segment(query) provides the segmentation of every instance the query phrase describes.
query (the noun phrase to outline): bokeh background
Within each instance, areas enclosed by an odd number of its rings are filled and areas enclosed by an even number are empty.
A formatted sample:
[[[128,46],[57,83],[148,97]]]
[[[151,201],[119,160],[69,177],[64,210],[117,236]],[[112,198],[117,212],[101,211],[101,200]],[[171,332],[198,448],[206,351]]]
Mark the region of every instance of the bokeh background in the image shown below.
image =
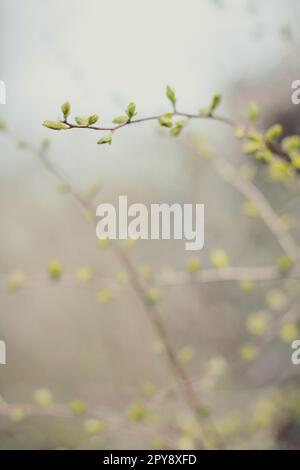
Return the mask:
[[[0,338],[7,343],[7,365],[1,366],[0,449],[115,448],[188,448],[219,447],[208,431],[204,440],[199,428],[207,426],[207,415],[200,424],[188,407],[168,363],[163,344],[148,317],[154,308],[165,329],[173,352],[209,413],[227,448],[299,448],[300,441],[298,385],[300,370],[291,364],[291,341],[299,337],[297,319],[299,284],[285,276],[274,280],[248,281],[245,274],[227,281],[201,282],[198,262],[205,275],[215,268],[275,266],[283,251],[253,203],[222,177],[222,162],[230,163],[238,178],[255,187],[270,201],[284,229],[298,242],[299,185],[294,180],[292,185],[270,177],[263,165],[242,154],[231,130],[215,122],[193,121],[177,140],[153,122],[128,127],[115,134],[112,146],[96,146],[99,135],[92,131],[53,132],[41,126],[43,119],[58,119],[62,102],[71,101],[73,116],[98,113],[106,126],[133,100],[141,117],[165,112],[170,108],[164,93],[167,83],[175,89],[181,111],[194,112],[209,103],[214,92],[223,94],[221,113],[246,122],[249,103],[256,101],[261,109],[260,125],[265,128],[276,122],[284,124],[286,135],[299,132],[299,110],[290,100],[291,82],[299,77],[298,34],[299,3],[295,0],[152,1],[52,0],[0,0],[0,77],[7,85],[7,104],[0,107],[1,118],[6,124],[0,135],[1,156],[0,187],[1,319]],[[202,202],[206,206],[205,248],[191,257],[180,241],[147,241],[119,244],[139,274],[140,281],[145,287],[145,303],[132,287],[130,274],[110,244],[96,240],[93,212],[100,202],[115,202],[120,194],[127,194],[130,202]],[[80,203],[86,200],[92,209],[87,213]]]

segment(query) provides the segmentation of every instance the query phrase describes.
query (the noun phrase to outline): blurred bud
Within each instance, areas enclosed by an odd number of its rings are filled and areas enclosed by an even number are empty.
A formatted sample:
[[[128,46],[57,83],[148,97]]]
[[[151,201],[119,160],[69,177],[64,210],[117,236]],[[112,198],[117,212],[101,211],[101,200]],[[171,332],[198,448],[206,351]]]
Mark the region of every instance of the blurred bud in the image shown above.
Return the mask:
[[[42,407],[45,407],[51,405],[53,401],[51,392],[49,390],[45,389],[39,389],[35,391],[34,396],[34,400],[36,404]]]
[[[285,294],[281,290],[277,289],[272,289],[267,292],[266,297],[266,303],[268,307],[272,310],[277,311],[279,311],[283,309],[287,306],[287,299]]]
[[[278,124],[277,124],[273,126],[266,132],[265,137],[267,141],[272,141],[278,139],[282,133],[282,126]]]
[[[282,341],[288,343],[292,343],[294,340],[299,339],[300,332],[298,326],[294,323],[285,323],[280,329],[279,336]]]
[[[91,419],[93,418],[86,420],[84,424],[84,428],[87,433],[92,435],[97,434],[101,432],[105,429],[105,425],[104,421],[96,419]]]
[[[101,239],[98,239],[98,242],[101,248],[106,248],[110,245],[111,241],[109,238],[105,238]]]
[[[255,204],[250,201],[245,201],[242,206],[242,210],[244,214],[248,217],[254,218],[258,218],[260,215],[258,208],[255,205]]]
[[[160,300],[161,297],[160,290],[156,288],[151,288],[146,291],[146,299],[147,299],[149,303],[153,304]]]
[[[225,250],[220,249],[215,251],[211,254],[211,261],[214,267],[219,269],[227,267],[229,264],[229,257]]]
[[[192,274],[194,274],[198,272],[201,268],[201,264],[199,260],[193,256],[186,261],[186,267],[188,271]]]
[[[97,298],[98,302],[103,303],[107,303],[113,299],[114,295],[112,290],[108,288],[102,288],[97,294]]]
[[[260,111],[258,105],[255,103],[251,103],[248,110],[248,117],[250,121],[252,124],[256,124],[258,120],[260,113]]]
[[[85,412],[86,410],[86,404],[83,400],[79,399],[75,399],[71,401],[70,406],[72,411],[76,414],[81,414]]]
[[[242,139],[246,137],[246,131],[243,127],[239,126],[236,126],[234,130],[235,137],[238,139]]]
[[[178,353],[178,359],[182,364],[186,364],[191,362],[194,359],[195,355],[195,351],[193,347],[189,346],[184,346]]]
[[[240,282],[240,288],[243,292],[248,293],[252,293],[255,289],[255,282],[251,280],[243,280],[241,281]]]
[[[129,408],[128,413],[128,417],[131,421],[136,422],[138,423],[143,422],[146,420],[148,414],[146,408],[144,404],[138,403],[136,404],[134,404]]]
[[[286,254],[284,254],[278,259],[277,264],[277,265],[279,272],[283,273],[287,273],[291,269],[293,264],[291,258]]]
[[[266,331],[268,324],[268,317],[266,313],[262,311],[260,311],[250,315],[247,319],[246,324],[247,330],[254,335],[261,335]]]
[[[25,277],[24,273],[20,270],[15,270],[10,276],[7,282],[7,289],[12,292],[14,292],[20,288],[22,287]]]
[[[93,273],[91,269],[83,266],[84,267],[78,267],[75,272],[76,278],[78,281],[84,283],[89,281],[92,279]]]
[[[254,346],[250,344],[246,344],[240,348],[240,355],[242,359],[248,362],[250,362],[254,360],[257,356],[258,354],[257,348]]]
[[[25,412],[21,407],[17,407],[15,408],[14,408],[10,415],[11,420],[14,422],[19,422],[23,421],[26,415],[25,416]]]
[[[245,154],[253,154],[257,152],[261,149],[261,144],[260,142],[252,141],[247,143],[242,147],[242,152]]]
[[[62,268],[60,263],[56,260],[52,260],[48,262],[48,266],[47,267],[49,276],[54,280],[57,280],[61,277],[62,273]]]

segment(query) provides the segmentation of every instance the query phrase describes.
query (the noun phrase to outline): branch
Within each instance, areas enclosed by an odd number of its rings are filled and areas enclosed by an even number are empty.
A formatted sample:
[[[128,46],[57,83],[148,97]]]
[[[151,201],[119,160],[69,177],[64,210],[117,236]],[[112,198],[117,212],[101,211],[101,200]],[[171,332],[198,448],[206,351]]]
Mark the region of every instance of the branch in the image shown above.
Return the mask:
[[[265,132],[260,132],[253,126],[257,121],[259,115],[259,111],[257,107],[252,105],[249,112],[249,118],[252,123],[250,127],[245,127],[235,120],[215,113],[221,102],[221,95],[215,95],[207,108],[201,108],[197,114],[178,111],[177,106],[177,100],[174,91],[168,86],[166,92],[167,97],[172,105],[172,112],[168,111],[162,114],[147,117],[135,118],[137,113],[135,103],[131,102],[123,113],[125,114],[117,117],[112,121],[116,124],[112,126],[101,126],[95,125],[99,118],[96,114],[92,115],[87,118],[81,117],[75,117],[75,123],[68,120],[71,110],[71,106],[69,102],[64,103],[61,108],[63,115],[63,119],[59,121],[51,121],[47,120],[43,122],[44,126],[51,129],[56,130],[87,129],[110,132],[110,134],[103,137],[96,143],[101,144],[111,144],[113,134],[117,131],[127,126],[150,121],[157,121],[160,125],[169,129],[172,136],[178,136],[190,120],[194,120],[205,119],[220,122],[229,126],[234,129],[237,138],[246,140],[248,142],[244,147],[244,152],[248,154],[254,154],[256,158],[266,163],[270,163],[274,156],[278,157],[283,160],[289,166],[291,171],[295,173],[299,173],[300,165],[299,158],[295,160],[294,150],[300,150],[300,138],[297,144],[297,149],[294,148],[295,139],[290,149],[288,145],[283,145],[277,141],[282,132],[282,127],[278,125],[273,126]],[[180,120],[174,120],[174,118],[184,118]]]

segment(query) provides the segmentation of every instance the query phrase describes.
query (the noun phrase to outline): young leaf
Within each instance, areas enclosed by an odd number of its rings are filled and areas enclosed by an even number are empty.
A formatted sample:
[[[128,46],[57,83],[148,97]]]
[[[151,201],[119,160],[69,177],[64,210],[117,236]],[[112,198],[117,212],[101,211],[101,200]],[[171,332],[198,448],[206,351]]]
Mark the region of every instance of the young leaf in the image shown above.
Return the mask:
[[[83,126],[87,126],[88,124],[88,119],[83,117],[77,116],[79,117],[75,117],[75,120],[77,124]]]
[[[172,120],[173,114],[171,113],[165,113],[165,114],[159,117],[158,120],[161,126],[171,128],[173,124],[172,125]]]
[[[253,154],[260,150],[261,148],[261,144],[260,142],[256,142],[252,141],[254,142],[249,142],[243,146],[242,150],[244,154]]]
[[[107,135],[105,136],[98,141],[97,144],[107,144],[111,145],[112,141],[112,137],[111,135]]]
[[[88,124],[89,126],[94,124],[99,120],[99,116],[95,114],[96,115],[91,115],[88,119]]]
[[[260,111],[258,105],[255,103],[251,103],[248,110],[248,117],[252,124],[256,124],[258,120],[260,113]]]
[[[43,122],[43,126],[53,130],[57,130],[68,129],[69,127],[69,126],[61,122],[57,121],[51,121],[47,120]]]
[[[71,109],[71,107],[70,102],[65,102],[61,107],[62,112],[65,120],[67,119],[70,113]]]
[[[128,121],[128,116],[119,116],[113,119],[113,121],[114,123],[118,124],[122,124]]]
[[[136,107],[135,103],[131,102],[128,106],[126,110],[125,111],[129,119],[129,120],[134,116],[137,114],[136,111]]]
[[[242,127],[240,126],[236,126],[234,130],[235,137],[238,139],[242,139],[245,138],[246,134],[246,130]]]
[[[266,133],[265,136],[267,141],[272,141],[278,138],[282,133],[282,126],[277,124],[277,125],[272,126]]]
[[[178,121],[170,131],[170,134],[175,137],[179,135],[181,132],[186,123],[186,121]]]
[[[221,95],[215,95],[213,98],[210,109],[210,114],[214,114],[212,113],[220,106],[222,99]]]
[[[174,109],[175,109],[176,105],[176,98],[175,93],[172,88],[168,85],[166,89],[166,95],[168,99],[169,99],[172,104]]]

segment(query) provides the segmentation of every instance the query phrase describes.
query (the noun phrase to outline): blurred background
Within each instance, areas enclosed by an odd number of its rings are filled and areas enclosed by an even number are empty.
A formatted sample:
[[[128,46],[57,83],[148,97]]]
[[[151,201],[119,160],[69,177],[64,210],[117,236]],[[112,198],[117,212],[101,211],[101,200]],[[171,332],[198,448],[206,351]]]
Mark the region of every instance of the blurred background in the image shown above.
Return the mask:
[[[299,241],[299,182],[286,183],[250,157],[243,155],[231,129],[216,122],[192,121],[177,140],[155,122],[130,126],[115,133],[112,146],[96,146],[99,134],[90,130],[54,132],[41,126],[44,119],[59,119],[61,103],[70,100],[73,116],[99,114],[101,125],[110,126],[113,118],[121,114],[131,100],[137,104],[138,117],[156,115],[170,110],[164,89],[169,83],[176,92],[179,110],[192,113],[209,104],[215,92],[223,96],[221,113],[246,123],[249,104],[256,101],[261,109],[260,126],[264,129],[277,122],[283,124],[286,136],[300,132],[297,106],[291,104],[291,82],[299,78],[298,49],[300,4],[295,0],[187,0],[107,2],[100,0],[35,1],[0,0],[0,77],[7,85],[6,105],[1,105],[0,161],[1,320],[0,337],[7,345],[7,365],[0,367],[0,449],[67,449],[218,448],[217,434],[228,448],[300,448],[300,402],[298,388],[300,370],[291,364],[291,342],[299,337],[297,312],[300,283],[286,274],[277,276],[276,267],[284,252],[262,214],[269,200],[282,233]],[[114,202],[124,193],[130,202],[205,203],[205,247],[199,254],[186,252],[182,241],[144,241],[117,243],[117,251],[109,241],[99,243],[95,236],[95,207],[102,202]],[[169,361],[164,338],[158,335],[151,319],[152,311],[160,320],[179,369],[184,371],[204,411],[200,419],[189,407]],[[120,254],[133,266],[142,287],[138,293],[132,284],[134,275]],[[234,171],[231,181],[224,179],[224,162]],[[243,181],[247,189],[234,187],[237,179]],[[225,281],[221,279],[220,270],[225,269]]]

